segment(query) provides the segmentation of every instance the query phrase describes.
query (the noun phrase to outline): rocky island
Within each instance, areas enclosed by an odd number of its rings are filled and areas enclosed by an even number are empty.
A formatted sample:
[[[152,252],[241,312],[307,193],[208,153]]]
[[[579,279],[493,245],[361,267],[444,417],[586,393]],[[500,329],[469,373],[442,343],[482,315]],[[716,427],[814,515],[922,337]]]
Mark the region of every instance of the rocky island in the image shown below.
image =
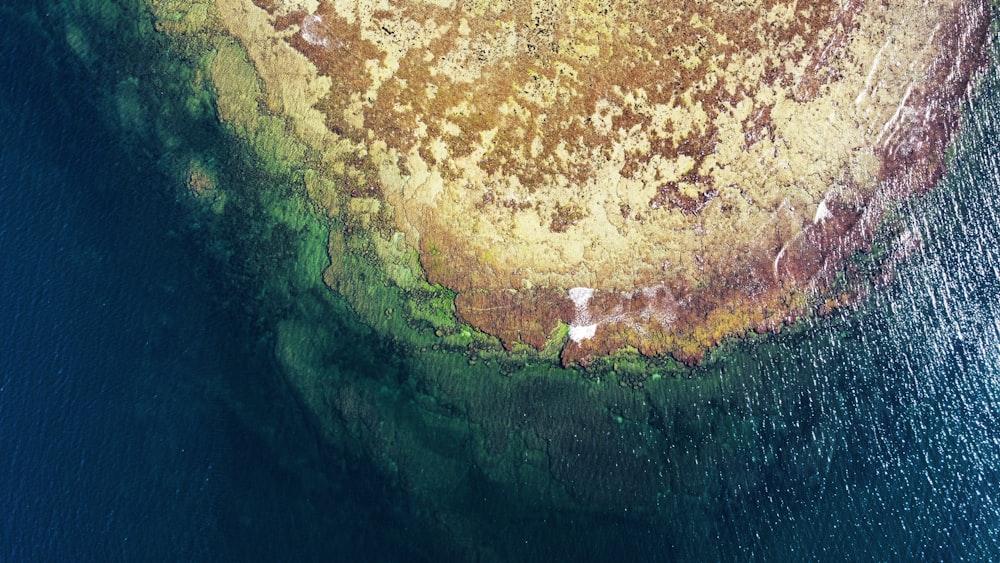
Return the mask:
[[[371,511],[383,529],[402,530],[425,559],[497,561],[595,557],[591,547],[632,545],[618,559],[643,560],[669,553],[679,559],[724,560],[764,542],[762,559],[802,559],[801,538],[818,542],[813,517],[836,508],[825,541],[834,551],[855,537],[869,543],[874,521],[906,524],[905,536],[925,541],[928,521],[910,493],[934,465],[915,444],[951,437],[963,445],[992,415],[965,427],[933,401],[945,394],[956,411],[969,409],[956,370],[991,390],[992,381],[965,363],[990,351],[948,334],[995,334],[995,259],[971,222],[994,227],[996,129],[997,55],[995,5],[984,2],[677,2],[134,0],[72,3],[56,21],[42,8],[22,17],[47,34],[60,29],[80,71],[100,78],[98,104],[127,151],[141,151],[163,176],[169,200],[186,219],[168,235],[191,245],[193,261],[245,344],[228,351],[241,368],[225,375],[242,394],[215,393],[279,456],[281,484],[292,483],[313,503],[313,491],[359,490],[358,482],[325,480],[325,467],[373,477],[384,502]],[[859,501],[878,505],[893,496],[913,519],[857,519]],[[313,470],[280,428],[302,424],[323,470]],[[941,250],[952,242],[934,231],[961,232],[969,261],[952,263]],[[940,295],[974,293],[973,315],[954,314]],[[891,285],[878,287],[900,257],[922,244]],[[937,507],[948,515],[970,505],[959,495]],[[950,464],[932,475],[975,483]],[[341,535],[340,520],[323,520],[314,529]],[[962,361],[947,366],[927,360],[931,350]],[[949,495],[964,488],[927,480],[931,488]],[[752,527],[747,514],[781,525]],[[321,504],[316,511],[341,514],[341,507]]]
[[[541,349],[560,339],[563,364],[583,363],[625,348],[693,363],[723,338],[780,328],[783,324],[854,301],[864,290],[852,280],[850,256],[869,249],[876,229],[894,201],[929,188],[940,177],[962,99],[986,57],[987,3],[937,0],[917,6],[907,0],[792,3],[777,1],[723,2],[505,1],[220,0],[160,21],[161,29],[184,35],[192,25],[226,36],[212,64],[220,118],[251,140],[268,128],[285,130],[297,148],[280,158],[310,164],[313,203],[350,229],[370,232],[378,263],[402,289],[421,281],[452,290],[458,320],[499,339],[509,351],[524,345]],[[333,232],[328,249],[334,264],[347,247],[343,233]],[[333,265],[323,278],[336,290],[341,276]],[[250,62],[241,76],[234,59]]]

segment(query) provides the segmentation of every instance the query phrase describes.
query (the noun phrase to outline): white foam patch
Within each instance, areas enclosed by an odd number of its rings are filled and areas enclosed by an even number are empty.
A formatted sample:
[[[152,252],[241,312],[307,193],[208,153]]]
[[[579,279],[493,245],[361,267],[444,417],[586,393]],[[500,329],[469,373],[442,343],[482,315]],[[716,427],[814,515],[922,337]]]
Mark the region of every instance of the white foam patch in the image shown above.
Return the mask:
[[[570,325],[569,334],[570,339],[577,343],[594,337],[596,333],[597,324],[590,324],[592,325],[578,326]]]
[[[826,207],[825,199],[820,202],[815,215],[814,220],[814,224],[817,224],[833,217],[832,213],[827,206]]]
[[[330,43],[328,39],[319,34],[327,28],[322,21],[322,17],[314,14],[310,14],[304,17],[301,29],[302,36],[309,44],[330,48]]]
[[[586,305],[592,297],[594,292],[593,288],[579,287],[568,289],[568,294],[571,300],[573,301],[577,308],[586,307]]]
[[[877,53],[874,59],[870,70],[867,76],[863,88],[855,100],[855,104],[858,105],[866,98],[872,86],[872,80],[879,66],[883,54],[886,49],[891,43],[893,38],[890,35]]]
[[[569,298],[574,302],[575,308],[574,320],[570,325],[569,335],[570,339],[577,343],[594,337],[598,324],[593,323],[587,305],[594,292],[593,288],[579,287],[568,289]]]
[[[788,247],[789,243],[785,243],[779,252],[774,260],[773,265],[773,272],[775,280],[780,280],[779,269],[779,263],[782,258]]]
[[[641,288],[641,292],[646,298],[646,304],[640,313],[638,318],[645,319],[655,319],[661,326],[666,327],[672,325],[676,318],[675,308],[676,306],[676,301],[668,289],[662,285],[658,285]]]

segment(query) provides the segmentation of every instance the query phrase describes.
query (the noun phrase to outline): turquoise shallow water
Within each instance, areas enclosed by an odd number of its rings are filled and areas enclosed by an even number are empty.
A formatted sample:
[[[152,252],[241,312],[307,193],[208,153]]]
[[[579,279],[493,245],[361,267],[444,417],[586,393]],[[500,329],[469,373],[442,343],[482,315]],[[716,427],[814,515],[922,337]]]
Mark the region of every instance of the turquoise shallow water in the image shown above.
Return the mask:
[[[974,108],[951,174],[938,191],[900,210],[903,228],[922,241],[898,264],[894,281],[860,310],[734,350],[727,359],[663,386],[669,400],[646,421],[668,476],[634,476],[672,483],[652,514],[542,511],[526,515],[490,483],[472,477],[450,493],[468,537],[429,532],[443,527],[441,515],[406,494],[406,484],[382,474],[358,447],[329,445],[288,384],[273,353],[273,314],[288,315],[287,303],[261,302],[253,265],[281,263],[281,254],[234,232],[203,225],[204,216],[178,200],[175,182],[160,173],[156,145],[118,133],[101,94],[124,83],[126,63],[112,59],[82,67],[67,46],[61,25],[47,25],[44,6],[30,4],[0,9],[0,72],[0,251],[0,336],[0,504],[0,560],[418,560],[469,554],[453,546],[474,543],[501,560],[583,559],[817,561],[979,561],[1000,559],[1000,316],[1000,170],[997,166],[1000,88],[991,74]],[[329,310],[340,341],[326,363],[349,378],[376,379],[388,390],[405,389],[422,367],[420,355],[377,338],[340,309]],[[209,123],[186,129],[191,143],[214,147],[237,170],[252,169]],[[462,450],[428,431],[425,446],[445,453]],[[605,462],[583,439],[576,453]],[[535,388],[555,395],[560,383]]]

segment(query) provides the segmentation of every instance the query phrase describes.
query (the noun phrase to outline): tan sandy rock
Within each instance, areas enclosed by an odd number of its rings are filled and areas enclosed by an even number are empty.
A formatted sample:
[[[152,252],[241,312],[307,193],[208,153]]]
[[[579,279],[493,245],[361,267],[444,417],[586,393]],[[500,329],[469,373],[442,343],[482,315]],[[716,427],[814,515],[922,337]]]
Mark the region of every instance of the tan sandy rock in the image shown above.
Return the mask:
[[[729,2],[573,0],[215,0],[220,21],[243,46],[262,83],[267,111],[286,117],[293,132],[318,154],[325,174],[342,182],[346,208],[388,241],[418,249],[428,279],[459,291],[458,312],[464,320],[513,344],[542,345],[559,320],[572,326],[563,360],[576,362],[626,346],[692,360],[723,337],[776,327],[810,311],[850,300],[832,289],[832,277],[852,252],[866,248],[887,200],[930,187],[940,175],[945,150],[957,121],[957,105],[983,58],[989,7],[981,0],[798,2],[755,0]],[[223,119],[244,122],[240,106],[219,101]]]

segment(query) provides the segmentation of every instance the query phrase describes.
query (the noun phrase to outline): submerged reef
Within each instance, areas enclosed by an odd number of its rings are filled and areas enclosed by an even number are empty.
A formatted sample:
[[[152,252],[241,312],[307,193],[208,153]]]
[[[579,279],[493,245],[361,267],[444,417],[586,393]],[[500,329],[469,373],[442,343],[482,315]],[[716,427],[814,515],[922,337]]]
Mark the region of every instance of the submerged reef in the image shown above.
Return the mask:
[[[726,338],[776,329],[798,318],[854,302],[865,289],[851,270],[850,256],[869,248],[891,202],[929,188],[941,176],[946,150],[957,124],[957,109],[984,61],[989,8],[985,2],[862,2],[696,4],[651,2],[359,2],[231,0],[201,3],[151,0],[160,30],[181,37],[198,36],[211,46],[210,78],[217,93],[217,116],[276,163],[308,171],[308,199],[338,226],[328,242],[332,265],[323,280],[358,306],[340,263],[354,240],[392,283],[407,292],[453,295],[456,321],[498,339],[507,351],[559,347],[563,365],[583,364],[624,349],[693,363]]]
[[[858,301],[916,241],[888,221],[898,201],[931,188],[942,174],[962,103],[988,59],[989,6],[983,2],[714,3],[485,1],[139,0],[145,42],[173,63],[147,70],[137,65],[108,95],[122,127],[153,144],[200,222],[198,231],[260,331],[259,342],[273,353],[275,377],[302,403],[338,464],[367,460],[407,499],[408,531],[464,560],[551,560],[551,552],[588,557],[581,535],[621,541],[607,521],[628,522],[711,561],[721,499],[751,500],[771,478],[803,479],[814,469],[789,462],[830,423],[803,396],[819,382],[785,380],[776,374],[797,373],[799,318],[836,327],[837,318],[815,316]],[[65,34],[86,67],[100,65],[97,41],[68,23]],[[817,356],[847,361],[852,352],[822,339]],[[106,37],[132,16],[107,17]],[[877,386],[859,384],[844,394],[876,393]],[[553,519],[580,526],[553,528]]]

